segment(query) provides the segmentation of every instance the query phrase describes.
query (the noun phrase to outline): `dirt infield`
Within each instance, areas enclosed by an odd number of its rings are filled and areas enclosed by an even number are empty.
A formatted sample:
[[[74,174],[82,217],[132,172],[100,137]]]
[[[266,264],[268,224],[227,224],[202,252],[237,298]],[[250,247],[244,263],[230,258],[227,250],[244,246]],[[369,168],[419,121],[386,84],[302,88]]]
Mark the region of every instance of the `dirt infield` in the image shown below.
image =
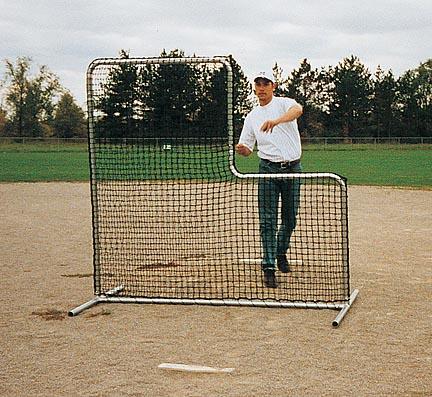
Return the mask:
[[[68,310],[92,297],[92,252],[89,184],[49,183],[0,184],[1,235],[0,324],[1,329],[0,396],[194,396],[428,396],[432,395],[432,251],[432,191],[406,190],[371,187],[350,187],[349,192],[351,285],[361,290],[358,299],[338,330],[330,326],[337,312],[328,310],[273,309],[190,306],[104,304],[91,309],[74,318],[67,317]],[[162,370],[157,365],[168,362],[235,368],[234,372],[221,374],[197,374]]]

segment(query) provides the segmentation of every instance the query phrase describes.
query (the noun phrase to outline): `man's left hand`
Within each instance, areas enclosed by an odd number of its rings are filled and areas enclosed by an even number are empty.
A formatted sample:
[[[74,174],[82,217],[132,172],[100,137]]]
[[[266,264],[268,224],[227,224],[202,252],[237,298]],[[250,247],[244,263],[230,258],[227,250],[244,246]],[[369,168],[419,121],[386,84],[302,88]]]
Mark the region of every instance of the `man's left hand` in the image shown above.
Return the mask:
[[[261,131],[268,133],[271,133],[274,127],[278,125],[279,123],[275,120],[266,120],[261,127]]]

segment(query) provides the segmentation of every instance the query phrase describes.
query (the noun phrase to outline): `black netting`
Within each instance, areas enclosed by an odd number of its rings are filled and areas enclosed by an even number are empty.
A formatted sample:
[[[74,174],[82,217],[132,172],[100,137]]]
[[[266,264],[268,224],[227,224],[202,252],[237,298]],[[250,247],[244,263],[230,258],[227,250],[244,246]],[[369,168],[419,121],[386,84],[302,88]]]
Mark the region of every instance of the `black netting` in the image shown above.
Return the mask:
[[[275,174],[272,178],[254,175],[246,178],[235,176],[231,170],[233,141],[230,115],[232,111],[229,68],[225,63],[208,60],[136,60],[108,60],[92,66],[89,77],[90,149],[94,230],[95,293],[100,295],[120,285],[124,288],[118,295],[132,297],[201,299],[239,299],[316,302],[334,302],[347,301],[349,294],[347,208],[346,188],[343,179],[323,174],[306,174],[292,178]],[[290,273],[277,272],[278,289],[264,287],[261,264],[264,257],[259,212],[259,195],[265,198],[270,181],[279,183],[291,192],[289,198],[295,201],[294,225],[287,254]],[[282,208],[281,201],[277,207],[280,215]]]

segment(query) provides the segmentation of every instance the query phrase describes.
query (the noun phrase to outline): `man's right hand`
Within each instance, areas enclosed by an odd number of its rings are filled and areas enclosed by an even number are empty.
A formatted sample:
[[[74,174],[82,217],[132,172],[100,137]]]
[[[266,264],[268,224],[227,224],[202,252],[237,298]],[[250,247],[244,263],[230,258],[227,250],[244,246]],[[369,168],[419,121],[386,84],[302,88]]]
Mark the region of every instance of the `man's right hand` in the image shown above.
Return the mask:
[[[235,147],[236,152],[241,155],[244,156],[249,156],[252,152],[246,145],[242,144],[237,144]]]

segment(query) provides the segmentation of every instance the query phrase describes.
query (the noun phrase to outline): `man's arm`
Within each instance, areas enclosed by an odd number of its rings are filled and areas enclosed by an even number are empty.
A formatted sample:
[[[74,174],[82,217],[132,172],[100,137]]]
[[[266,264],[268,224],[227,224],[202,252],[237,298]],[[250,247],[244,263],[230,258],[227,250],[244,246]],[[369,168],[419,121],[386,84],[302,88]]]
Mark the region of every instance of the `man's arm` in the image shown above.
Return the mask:
[[[255,137],[252,129],[250,125],[249,114],[245,120],[240,137],[239,142],[235,147],[237,153],[243,156],[249,156],[253,152],[253,148],[256,142],[256,138]]]
[[[253,152],[245,145],[240,143],[235,146],[235,149],[237,153],[243,156],[248,156]]]
[[[302,115],[303,111],[302,105],[296,104],[294,105],[288,109],[288,111],[278,118],[273,120],[269,120],[265,121],[261,127],[262,132],[272,132],[272,129],[279,124],[287,122],[290,122],[295,120]]]

